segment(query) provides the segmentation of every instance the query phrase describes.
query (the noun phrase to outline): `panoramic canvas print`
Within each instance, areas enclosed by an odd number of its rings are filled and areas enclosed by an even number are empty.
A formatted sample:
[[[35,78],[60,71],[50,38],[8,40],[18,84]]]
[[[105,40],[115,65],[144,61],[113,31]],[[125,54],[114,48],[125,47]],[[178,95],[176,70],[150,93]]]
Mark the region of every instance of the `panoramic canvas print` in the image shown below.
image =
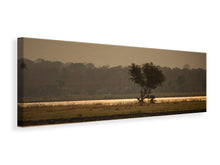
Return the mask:
[[[155,116],[177,114],[201,112],[206,112],[206,53],[168,50],[147,48],[121,46],[97,44],[63,41],[26,38],[18,38],[18,109],[17,107],[18,115],[18,126],[29,126],[68,123],[114,119]]]

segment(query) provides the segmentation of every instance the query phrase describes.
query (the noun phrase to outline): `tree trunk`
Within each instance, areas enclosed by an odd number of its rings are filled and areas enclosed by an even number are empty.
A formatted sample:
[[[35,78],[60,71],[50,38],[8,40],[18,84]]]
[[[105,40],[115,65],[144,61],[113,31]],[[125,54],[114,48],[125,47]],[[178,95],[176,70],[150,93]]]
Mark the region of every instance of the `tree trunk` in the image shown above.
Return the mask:
[[[146,89],[143,87],[141,87],[140,92],[140,96],[141,97],[137,98],[140,104],[141,107],[145,102],[144,101],[144,100],[146,97]]]
[[[148,105],[151,103],[150,100],[151,89],[149,88],[147,88],[141,87],[140,92],[140,96],[141,97],[137,98],[140,104],[141,107],[145,102],[144,103],[144,99],[147,98],[148,102]]]

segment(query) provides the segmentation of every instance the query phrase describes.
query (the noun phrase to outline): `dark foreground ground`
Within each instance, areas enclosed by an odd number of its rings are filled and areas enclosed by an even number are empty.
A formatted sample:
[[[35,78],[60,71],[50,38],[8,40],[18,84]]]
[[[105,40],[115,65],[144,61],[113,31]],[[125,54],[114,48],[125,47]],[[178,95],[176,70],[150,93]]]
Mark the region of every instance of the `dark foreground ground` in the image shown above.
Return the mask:
[[[94,121],[116,119],[144,117],[154,116],[169,115],[189,113],[206,112],[206,101],[187,101],[189,102],[184,101],[184,102],[161,103],[155,104],[146,104],[142,106],[136,103],[132,104],[105,105],[101,104],[89,105],[82,105],[60,106],[46,106],[28,107],[24,108],[22,107],[18,107],[18,126],[25,126],[44,125],[53,124],[70,123],[79,122]]]

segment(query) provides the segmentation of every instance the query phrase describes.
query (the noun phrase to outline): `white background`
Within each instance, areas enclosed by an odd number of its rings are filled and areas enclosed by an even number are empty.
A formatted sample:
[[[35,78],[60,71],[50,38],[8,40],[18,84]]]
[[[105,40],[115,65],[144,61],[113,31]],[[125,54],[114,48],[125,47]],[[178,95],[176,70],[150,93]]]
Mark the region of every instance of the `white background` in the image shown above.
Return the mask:
[[[44,165],[93,164],[97,165],[128,164],[146,164],[153,165],[157,164],[182,165],[220,165],[220,132],[219,84],[219,80],[220,30],[219,20],[220,12],[220,7],[217,0],[186,0],[182,1],[172,0],[131,1],[113,0],[109,1],[101,0],[58,1],[40,0],[36,1],[26,0],[1,0],[0,5],[0,31],[1,73],[0,98],[1,102],[0,119],[0,164],[5,165]],[[75,41],[121,45],[180,50],[190,51],[207,52],[208,104],[208,112],[206,113],[144,118],[70,124],[22,128],[16,128],[16,42],[16,37],[27,37]]]

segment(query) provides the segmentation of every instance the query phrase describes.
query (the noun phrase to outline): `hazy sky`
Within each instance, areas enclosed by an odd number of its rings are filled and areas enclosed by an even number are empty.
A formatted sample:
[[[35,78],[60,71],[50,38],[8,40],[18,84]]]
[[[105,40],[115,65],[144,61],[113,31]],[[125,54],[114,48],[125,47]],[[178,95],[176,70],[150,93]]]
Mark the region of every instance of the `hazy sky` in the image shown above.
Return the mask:
[[[178,51],[167,50],[146,48],[133,47],[119,46],[99,44],[82,43],[78,42],[73,42],[50,40],[24,38],[24,58],[35,60],[41,58],[52,61],[73,62],[78,62],[93,63],[97,66],[101,66],[105,65],[114,66],[120,65],[124,66],[129,65],[132,63],[141,64],[148,62],[152,62],[157,65],[171,67],[171,68],[176,67],[182,68],[184,64],[189,64],[193,68],[206,68],[206,55],[205,53]]]

